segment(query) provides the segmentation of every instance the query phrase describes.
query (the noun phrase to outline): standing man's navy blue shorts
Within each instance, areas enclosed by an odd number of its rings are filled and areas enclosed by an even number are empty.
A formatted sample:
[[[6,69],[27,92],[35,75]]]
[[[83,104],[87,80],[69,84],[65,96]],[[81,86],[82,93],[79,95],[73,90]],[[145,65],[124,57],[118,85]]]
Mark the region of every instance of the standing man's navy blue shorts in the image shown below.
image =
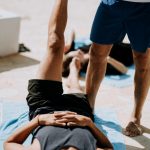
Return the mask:
[[[149,47],[150,49],[150,2],[147,3],[129,2],[121,0],[110,4],[109,3],[105,3],[105,1],[101,2],[101,3],[97,11],[93,25],[91,33],[91,41],[98,44],[112,44],[118,42],[120,42],[124,38],[126,33],[127,33],[133,49],[134,50],[138,52],[145,52]]]

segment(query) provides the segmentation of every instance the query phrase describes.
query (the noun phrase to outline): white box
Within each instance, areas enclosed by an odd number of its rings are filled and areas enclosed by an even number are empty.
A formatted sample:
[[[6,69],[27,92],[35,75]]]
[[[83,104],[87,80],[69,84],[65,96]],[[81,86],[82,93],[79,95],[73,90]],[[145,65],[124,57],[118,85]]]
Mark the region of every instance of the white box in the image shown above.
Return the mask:
[[[5,56],[13,54],[18,52],[19,42],[19,36],[20,26],[20,22],[21,18],[15,14],[13,13],[2,10],[0,10],[0,57],[3,56]]]

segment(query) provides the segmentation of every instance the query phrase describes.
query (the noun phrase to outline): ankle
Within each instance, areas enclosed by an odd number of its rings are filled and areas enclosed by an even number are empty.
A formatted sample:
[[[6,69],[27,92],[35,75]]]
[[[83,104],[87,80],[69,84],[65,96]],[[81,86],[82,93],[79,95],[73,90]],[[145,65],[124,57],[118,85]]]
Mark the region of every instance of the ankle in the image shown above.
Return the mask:
[[[131,121],[135,123],[140,125],[142,115],[141,114],[139,115],[132,115]]]

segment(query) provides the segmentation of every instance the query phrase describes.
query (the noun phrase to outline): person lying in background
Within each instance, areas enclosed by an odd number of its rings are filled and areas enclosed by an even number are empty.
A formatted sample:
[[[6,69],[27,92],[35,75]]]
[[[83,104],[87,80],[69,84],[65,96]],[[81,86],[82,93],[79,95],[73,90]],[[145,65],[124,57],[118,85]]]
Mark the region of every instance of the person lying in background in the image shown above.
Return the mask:
[[[36,78],[29,81],[28,89],[29,93],[27,97],[27,101],[29,108],[29,116],[30,120],[27,124],[16,131],[5,141],[4,146],[4,150],[70,150],[104,150],[113,149],[112,145],[106,136],[98,129],[94,123],[93,109],[91,107],[91,103],[88,99],[86,95],[81,91],[78,78],[78,74],[80,69],[81,62],[80,57],[73,58],[70,64],[70,71],[68,80],[70,81],[70,92],[67,94],[63,94],[62,81],[62,67],[64,48],[64,31],[66,27],[67,19],[67,8],[68,0],[55,0],[55,6],[52,13],[49,23],[48,40],[48,48],[45,56],[43,60],[40,65]],[[31,133],[33,134],[32,143],[27,147],[23,146],[24,142]]]
[[[124,43],[120,42],[122,43],[117,43],[113,45],[110,55],[107,58],[107,63],[106,75],[119,75],[126,74],[129,66],[133,65],[133,61],[132,50],[130,44]],[[63,62],[63,69],[62,73],[63,77],[67,77],[69,74],[69,65],[72,59],[73,58],[77,56],[81,58],[82,62],[81,68],[81,72],[87,73],[86,72],[89,60],[89,51],[91,44],[83,43],[82,46],[76,46],[75,37],[75,32],[72,30],[68,36],[65,37],[68,37],[66,42],[65,40],[65,45],[64,54],[65,54]],[[124,52],[120,53],[120,51],[121,50]]]

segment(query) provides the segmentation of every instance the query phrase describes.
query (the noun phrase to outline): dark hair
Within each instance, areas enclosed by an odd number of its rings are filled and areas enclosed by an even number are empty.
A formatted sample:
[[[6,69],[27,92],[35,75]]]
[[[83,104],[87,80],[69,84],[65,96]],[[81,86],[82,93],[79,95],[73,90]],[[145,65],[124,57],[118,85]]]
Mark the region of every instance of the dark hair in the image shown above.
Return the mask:
[[[74,57],[70,57],[66,55],[63,61],[62,72],[62,76],[64,77],[68,77],[70,72],[70,70],[69,66],[73,58]]]

